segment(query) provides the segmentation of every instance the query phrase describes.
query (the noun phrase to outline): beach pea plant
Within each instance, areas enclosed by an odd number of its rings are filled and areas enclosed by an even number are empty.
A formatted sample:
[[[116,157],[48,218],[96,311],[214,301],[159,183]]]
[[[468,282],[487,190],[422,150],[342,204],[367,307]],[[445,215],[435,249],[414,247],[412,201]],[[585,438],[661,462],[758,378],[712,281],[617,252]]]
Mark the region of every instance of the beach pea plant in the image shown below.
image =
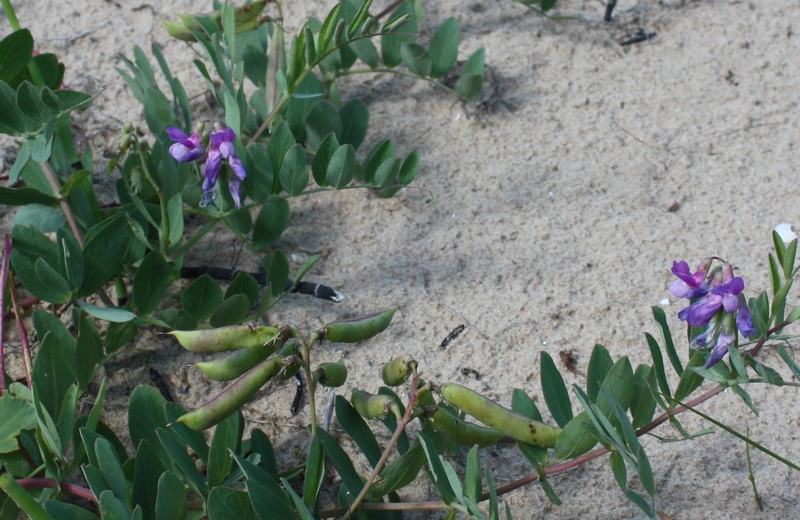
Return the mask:
[[[76,336],[54,315],[38,309],[32,318],[37,334],[44,336],[34,360],[25,363],[25,379],[1,386],[0,411],[6,420],[0,427],[0,513],[13,519],[20,509],[33,518],[273,519],[378,517],[399,518],[407,510],[438,510],[453,518],[459,513],[475,518],[513,517],[501,496],[525,485],[538,484],[554,505],[562,502],[547,477],[604,456],[623,493],[649,517],[655,518],[658,468],[652,468],[640,437],[649,434],[662,442],[695,439],[713,430],[688,431],[679,420],[688,411],[741,440],[748,460],[751,446],[797,471],[800,466],[700,410],[701,404],[729,389],[757,415],[758,407],[745,388],[752,384],[800,386],[780,373],[798,379],[800,371],[784,329],[800,318],[800,308],[786,305],[796,274],[797,239],[787,244],[774,232],[775,253],[769,255],[771,288],[746,301],[744,277],[735,276],[731,263],[717,257],[704,258],[693,272],[686,261],[673,262],[671,294],[691,301],[676,316],[687,323],[688,339],[676,342],[663,309],[652,308],[661,341],[645,332],[652,363],[633,366],[627,355],[614,360],[605,346],[595,345],[586,370],[585,384],[573,386],[574,402],[552,357],[542,351],[540,388],[513,390],[509,406],[497,403],[462,384],[424,379],[424,368],[408,354],[390,355],[373,380],[350,382],[345,362],[314,363],[312,350],[323,342],[359,343],[376,337],[391,325],[395,309],[334,322],[305,334],[290,326],[238,325],[169,333],[189,352],[219,357],[195,363],[210,379],[230,382],[226,388],[199,407],[188,411],[149,386],[138,386],[130,397],[128,433],[136,453],[131,457],[116,433],[101,421],[107,380],[100,381],[93,406],[81,409],[79,402],[86,389],[88,372],[62,370],[85,343],[102,350],[105,344],[89,313],[73,306]],[[246,428],[242,408],[265,385],[303,372],[309,407],[308,449],[303,462],[279,466],[272,441],[259,428]],[[532,471],[503,486],[495,486],[490,468],[481,468],[479,449],[519,449]],[[440,499],[418,503],[403,501],[404,489],[425,478],[439,493]],[[765,350],[774,350],[785,366],[772,368],[759,359]],[[342,445],[347,435],[368,464],[364,469]],[[0,287],[7,283],[11,242],[6,237]],[[330,404],[322,408],[316,399],[318,387],[328,388]],[[548,410],[543,414],[529,392],[541,395]],[[337,393],[345,383],[350,383],[349,399]],[[750,473],[755,501],[760,502],[755,479]],[[392,435],[388,441],[379,441],[381,429]],[[331,422],[327,407],[336,413]]]

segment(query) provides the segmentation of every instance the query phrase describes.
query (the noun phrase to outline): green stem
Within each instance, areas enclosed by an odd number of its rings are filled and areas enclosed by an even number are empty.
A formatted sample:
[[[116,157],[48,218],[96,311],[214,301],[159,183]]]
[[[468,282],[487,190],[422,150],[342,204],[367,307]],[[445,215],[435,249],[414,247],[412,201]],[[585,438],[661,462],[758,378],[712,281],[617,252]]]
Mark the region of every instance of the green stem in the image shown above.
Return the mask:
[[[34,520],[52,520],[52,518],[40,504],[29,494],[25,490],[14,478],[11,474],[5,473],[0,476],[0,488],[26,513]]]
[[[178,258],[183,254],[216,226],[219,222],[219,220],[213,219],[208,222],[190,238],[173,251],[171,257],[173,260]]]
[[[0,2],[7,17],[12,30],[16,31],[22,28],[21,27],[17,18],[13,7],[10,0],[1,0]]]
[[[161,215],[161,227],[159,230],[159,241],[164,257],[169,257],[169,224],[167,212],[166,201],[163,193],[149,171],[139,139],[135,137],[136,150],[139,157],[143,172],[146,178],[158,197]]]
[[[370,488],[377,478],[388,458],[406,427],[412,419],[412,415],[418,396],[417,391],[419,380],[419,375],[415,371],[411,386],[411,391],[403,418],[398,423],[396,429],[390,441],[366,482],[347,512],[343,515],[342,520],[348,520],[358,508],[361,503],[366,496]]]

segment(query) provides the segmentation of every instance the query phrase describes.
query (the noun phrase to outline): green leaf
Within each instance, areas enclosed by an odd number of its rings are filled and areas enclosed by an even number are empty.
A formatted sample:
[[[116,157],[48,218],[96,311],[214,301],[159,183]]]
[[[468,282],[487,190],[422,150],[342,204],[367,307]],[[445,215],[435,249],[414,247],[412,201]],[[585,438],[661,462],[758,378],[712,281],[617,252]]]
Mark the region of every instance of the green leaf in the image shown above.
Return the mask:
[[[277,465],[274,450],[271,442],[264,432],[258,429],[253,429],[251,436],[251,448],[253,452],[260,455],[260,459],[258,466],[274,478],[277,473]]]
[[[322,429],[318,429],[317,434],[324,445],[326,455],[332,462],[353,500],[360,492],[363,486],[361,478],[356,471],[351,460],[344,451],[336,439]]]
[[[276,297],[283,293],[289,276],[289,264],[287,259],[283,252],[276,250],[271,256],[267,271],[267,278],[269,282],[271,295]]]
[[[381,164],[377,169],[374,176],[374,183],[376,186],[385,187],[392,183],[397,177],[399,173],[401,165],[401,160],[398,158],[392,158]]]
[[[20,398],[12,397],[8,392],[0,397],[0,416],[4,418],[0,423],[0,453],[9,453],[19,450],[17,439],[22,430],[31,430],[36,428],[37,424],[36,413],[33,405],[28,401]]]
[[[460,28],[458,23],[455,18],[448,18],[436,30],[429,46],[431,59],[431,77],[436,78],[440,77],[450,71],[456,63],[458,52],[458,46],[460,38]]]
[[[305,152],[300,144],[295,144],[285,153],[279,175],[280,181],[283,188],[289,195],[296,196],[302,193],[308,184],[309,178],[309,170]]]
[[[266,148],[258,144],[254,144],[248,148],[245,156],[247,176],[243,182],[243,193],[256,203],[261,204],[268,201],[273,191],[273,187],[275,180],[273,166]]]
[[[111,322],[108,327],[105,339],[106,353],[111,354],[134,339],[139,330],[137,326],[132,320],[128,322]]]
[[[161,300],[170,284],[170,268],[167,262],[158,250],[152,250],[143,260],[133,279],[133,299],[141,315],[148,315],[154,310]]]
[[[431,57],[426,49],[422,46],[416,43],[411,43],[407,42],[402,44],[400,48],[400,53],[403,64],[414,74],[422,77],[426,77],[430,75],[432,67]]]
[[[631,406],[631,414],[633,418],[633,428],[640,428],[646,425],[652,420],[657,404],[654,394],[657,390],[655,373],[653,369],[646,365],[639,365],[634,375],[634,380],[636,384],[636,390],[634,394],[634,400]]]
[[[337,396],[335,402],[336,414],[337,420],[344,431],[353,439],[372,467],[376,466],[382,455],[382,450],[378,444],[374,434],[365,421],[361,416],[343,396]]]
[[[401,185],[406,186],[410,184],[416,177],[419,171],[420,159],[420,153],[415,150],[406,157],[400,169],[398,179]]]
[[[238,294],[224,300],[210,318],[210,325],[215,328],[241,323],[246,317],[251,307],[249,300],[244,294]]]
[[[149,128],[153,135],[162,136],[168,126],[179,126],[180,124],[175,117],[170,101],[167,98],[157,87],[149,87],[144,91],[145,101],[143,104],[144,108],[144,116]]]
[[[547,352],[541,351],[541,385],[545,401],[554,419],[559,426],[563,428],[573,418],[570,399],[563,379],[551,357]]]
[[[479,447],[474,445],[467,455],[467,464],[464,479],[464,494],[475,503],[479,502],[482,490],[481,470],[479,456]]]
[[[386,465],[382,470],[380,474],[382,480],[371,489],[368,496],[377,499],[394,492],[407,486],[416,479],[420,471],[427,461],[425,453],[420,443],[416,442],[403,454]]]
[[[542,422],[542,416],[535,403],[525,391],[517,388],[513,390],[512,397],[512,411],[516,412],[540,422]]]
[[[333,154],[339,149],[339,144],[335,133],[329,133],[322,141],[316,151],[311,167],[313,176],[316,183],[320,186],[327,186],[331,184],[327,179],[327,170]]]
[[[175,423],[176,420],[187,412],[185,408],[176,403],[170,402],[166,402],[166,413],[167,419],[170,423],[170,431],[178,436],[184,443],[190,447],[195,454],[199,457],[203,464],[207,464],[209,450],[204,433],[192,429],[182,423]]]
[[[253,230],[253,247],[258,250],[266,248],[278,240],[285,229],[287,225],[289,216],[289,204],[286,199],[276,197],[269,200],[262,208],[255,222]]]
[[[369,124],[369,111],[365,103],[361,99],[355,98],[346,103],[340,110],[339,114],[341,121],[341,144],[351,144],[356,151],[363,142],[367,132]]]
[[[649,333],[644,333],[649,347],[651,357],[653,361],[653,369],[661,392],[669,399],[672,395],[665,372],[663,359],[660,348],[657,342]],[[682,367],[680,372],[683,372]]]
[[[457,501],[457,498],[448,478],[441,458],[431,438],[421,431],[418,435],[418,439],[424,450],[428,463],[429,475],[430,479],[441,495],[444,502],[449,505]]]
[[[259,284],[251,274],[243,271],[239,273],[231,283],[226,291],[225,296],[226,299],[237,294],[242,294],[247,297],[251,305],[255,304],[259,295]]]
[[[284,487],[288,493],[291,497],[294,503],[297,515],[301,520],[314,520],[313,514],[310,511],[304,502],[300,498],[291,486],[291,485],[285,478],[281,478],[281,482],[283,483]]]
[[[405,2],[392,13],[391,18],[384,28],[385,31],[397,18],[405,15],[409,16],[408,20],[400,27],[395,31],[390,34],[383,34],[381,37],[381,52],[383,61],[386,66],[392,68],[400,64],[402,60],[401,55],[401,46],[405,43],[411,43],[415,41],[415,37],[418,31],[418,25],[411,2]]]
[[[215,487],[208,496],[207,509],[209,520],[259,520],[252,508],[248,494],[243,491],[237,491],[231,488],[225,487]]]
[[[675,347],[667,320],[666,314],[662,308],[655,306],[651,307],[655,319],[661,332],[667,354],[674,369],[679,376],[681,376],[683,372],[683,368]]]
[[[86,296],[94,293],[101,289],[112,277],[120,271],[122,261],[125,255],[127,245],[131,238],[131,232],[125,215],[120,213],[103,221],[90,229],[86,236],[86,243],[83,250],[84,270],[84,280],[79,295]]]
[[[6,36],[0,43],[0,81],[9,82],[19,75],[26,67],[32,56],[34,45],[33,37],[28,29],[19,29]]]
[[[312,150],[318,150],[323,141],[331,134],[335,134],[338,139],[342,134],[342,126],[343,122],[338,111],[328,100],[317,103],[311,110],[305,122],[305,129],[306,139]]]
[[[463,99],[468,100],[478,96],[482,90],[485,76],[484,70],[485,50],[481,48],[473,53],[466,62],[461,75],[457,81],[455,87],[456,91]]]
[[[223,297],[219,284],[208,275],[204,274],[193,282],[184,292],[182,296],[182,303],[184,310],[195,317],[198,322],[202,322],[211,315],[218,306],[222,303]]]
[[[79,330],[76,345],[76,359],[81,360],[77,364],[77,378],[79,387],[85,391],[94,376],[96,366],[102,360],[103,356],[102,340],[93,322],[85,316],[79,321]]]
[[[703,366],[705,362],[706,356],[702,351],[695,351],[692,355],[689,362],[686,367],[689,370],[685,370],[676,389],[674,397],[675,401],[682,401],[701,385],[704,378],[690,368]]]
[[[120,461],[117,457],[116,453],[109,441],[103,438],[98,438],[95,442],[95,452],[100,469],[106,482],[113,494],[125,504],[130,505],[132,500],[131,491],[129,487]]]
[[[48,500],[43,504],[48,513],[59,520],[99,520],[99,518],[84,508],[76,505],[56,500]]]
[[[318,41],[317,47],[320,55],[327,53],[331,46],[337,24],[340,19],[341,4],[337,4],[329,13],[319,30]]]
[[[70,283],[71,287],[76,288],[81,286],[83,282],[83,269],[84,265],[80,245],[75,236],[65,228],[61,228],[57,230],[56,238],[59,254],[59,263],[58,268],[59,272],[65,274]]]
[[[325,454],[324,447],[318,436],[314,436],[309,447],[306,465],[303,492],[303,503],[308,506],[314,509],[316,504],[318,495],[325,476]]]
[[[53,267],[41,258],[37,258],[34,264],[34,272],[40,283],[44,286],[48,288],[48,296],[47,300],[51,303],[64,303],[70,300],[72,296],[72,291],[69,282]]]
[[[587,371],[587,378],[586,387],[590,402],[596,402],[599,391],[602,383],[605,379],[612,367],[614,363],[606,348],[602,345],[596,344],[592,352]]]
[[[394,148],[392,142],[389,140],[383,140],[375,145],[368,156],[364,166],[364,181],[369,184],[374,184],[376,173],[380,165],[394,157]]]
[[[790,243],[787,249],[782,262],[782,266],[784,275],[787,280],[792,278],[792,271],[793,273],[797,252],[797,239],[793,239]]]
[[[295,138],[292,133],[288,125],[284,121],[274,129],[267,148],[267,153],[271,163],[273,172],[280,172],[282,168],[284,158],[290,148],[296,144]],[[280,189],[279,185],[273,185],[273,193]]]
[[[58,332],[50,331],[42,336],[41,344],[33,365],[32,378],[36,385],[43,405],[52,417],[58,417],[62,403],[62,399],[70,385],[76,382],[75,365],[75,344],[71,336],[69,342],[61,342]]]
[[[129,520],[131,517],[131,512],[127,505],[114,495],[114,493],[110,490],[105,490],[100,495],[98,504],[102,519],[105,520]]]
[[[188,455],[175,433],[166,430],[162,428],[158,428],[156,432],[164,451],[169,454],[169,458],[163,460],[171,460],[196,487],[204,494],[208,493],[208,487],[205,479],[199,472],[196,466],[194,459]],[[206,455],[209,449],[206,446]]]
[[[633,399],[633,396],[637,389],[634,383],[634,376],[631,364],[627,356],[623,356],[615,363],[605,378],[601,386],[601,391],[597,398],[596,404],[598,409],[617,427],[617,424],[612,413],[612,409],[611,404],[612,400],[620,405],[623,410],[627,410],[630,406]]]
[[[353,177],[356,167],[355,152],[352,145],[347,144],[340,147],[334,152],[328,165],[325,176],[328,184],[333,187],[339,189],[349,184]]]
[[[260,520],[270,520],[274,518],[283,519],[293,519],[294,516],[291,503],[274,478],[259,467],[244,459],[236,454],[232,453],[234,459],[240,467],[242,472],[247,478],[246,484],[254,511]]]
[[[98,307],[82,300],[75,301],[82,310],[96,318],[110,322],[119,323],[129,322],[137,317],[135,314],[125,309],[113,307]]]
[[[160,480],[166,469],[158,457],[158,453],[148,440],[142,440],[139,444],[136,452],[132,494],[133,498],[133,503],[141,507],[143,518],[147,520],[156,520],[156,503],[159,496],[159,488]],[[182,484],[179,496],[185,500]],[[179,504],[178,496],[169,497]]]
[[[564,460],[582,455],[592,449],[597,443],[595,436],[591,434],[595,429],[591,420],[586,412],[582,412],[570,420],[564,427],[556,442],[554,453],[555,460]]]
[[[12,206],[22,206],[32,204],[37,204],[49,207],[56,207],[58,204],[58,199],[52,196],[32,188],[16,188],[0,187],[0,204]]]
[[[150,386],[137,386],[131,395],[128,407],[128,426],[132,444],[136,446],[143,440],[147,440],[158,453],[158,458],[165,461],[169,459],[165,450],[161,449],[161,443],[155,431],[159,428],[166,428],[167,420],[165,409],[165,400],[158,390]]]
[[[187,510],[187,505],[184,486],[180,479],[170,471],[166,471],[160,477],[157,484],[157,494],[155,510],[155,520],[172,520],[185,518]]]
[[[800,379],[800,367],[794,360],[788,350],[784,345],[779,345],[777,348],[779,354],[781,358],[787,365],[793,373],[794,377]]]
[[[235,451],[239,440],[240,420],[240,413],[233,413],[217,425],[210,447],[209,452],[207,475],[209,486],[214,487],[222,484],[231,471],[233,460],[230,455],[229,450]]]

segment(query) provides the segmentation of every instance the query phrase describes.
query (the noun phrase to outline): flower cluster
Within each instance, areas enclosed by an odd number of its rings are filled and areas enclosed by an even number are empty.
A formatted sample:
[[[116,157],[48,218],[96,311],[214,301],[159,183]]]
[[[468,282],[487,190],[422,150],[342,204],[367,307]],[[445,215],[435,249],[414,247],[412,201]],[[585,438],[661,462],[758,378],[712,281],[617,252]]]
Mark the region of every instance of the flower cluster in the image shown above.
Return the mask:
[[[693,327],[706,327],[706,330],[692,340],[692,345],[701,348],[713,348],[704,366],[708,369],[722,359],[736,339],[737,330],[744,338],[755,336],[756,332],[752,316],[743,295],[744,283],[742,278],[734,276],[733,269],[730,264],[716,257],[708,257],[701,262],[693,274],[685,261],[673,262],[672,273],[679,278],[670,285],[670,292],[676,297],[689,299],[692,303],[678,314],[679,318]],[[710,270],[713,260],[718,260],[723,264]]]
[[[219,124],[215,124],[216,132],[204,137],[202,123],[195,132],[188,136],[179,128],[171,127],[167,128],[167,132],[171,140],[175,142],[170,148],[169,153],[176,160],[180,162],[189,162],[205,158],[204,182],[202,187],[204,194],[199,207],[206,207],[213,201],[215,186],[220,174],[223,161],[228,165],[233,174],[228,178],[228,187],[237,208],[241,207],[241,190],[242,182],[247,175],[244,167],[234,148],[235,132],[230,128],[223,129]]]

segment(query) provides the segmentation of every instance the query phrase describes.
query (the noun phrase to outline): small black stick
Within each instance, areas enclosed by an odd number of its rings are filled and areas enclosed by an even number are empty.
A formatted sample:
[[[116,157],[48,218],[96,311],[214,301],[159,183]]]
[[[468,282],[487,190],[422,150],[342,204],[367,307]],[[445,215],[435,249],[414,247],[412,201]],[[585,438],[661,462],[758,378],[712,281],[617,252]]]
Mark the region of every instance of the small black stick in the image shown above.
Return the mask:
[[[295,286],[293,281],[288,280],[283,291],[309,295],[322,299],[338,303],[343,300],[343,295],[334,289],[325,285],[309,282],[301,281]],[[205,274],[217,280],[225,280],[230,281],[234,280],[241,271],[237,269],[232,269],[217,267],[204,266],[200,267],[182,267],[181,272],[181,278],[197,278]],[[267,273],[249,273],[258,283],[264,286],[267,282]]]
[[[297,389],[291,408],[291,412],[293,416],[297,415],[302,407],[304,394],[304,383],[300,372],[297,372],[294,377],[297,385]]]
[[[165,399],[170,402],[175,402],[163,378],[158,371],[151,367],[148,371],[150,378]]]
[[[449,333],[447,337],[443,340],[439,346],[440,350],[446,348],[449,344],[461,334],[465,328],[465,324],[461,324],[458,326]]]

